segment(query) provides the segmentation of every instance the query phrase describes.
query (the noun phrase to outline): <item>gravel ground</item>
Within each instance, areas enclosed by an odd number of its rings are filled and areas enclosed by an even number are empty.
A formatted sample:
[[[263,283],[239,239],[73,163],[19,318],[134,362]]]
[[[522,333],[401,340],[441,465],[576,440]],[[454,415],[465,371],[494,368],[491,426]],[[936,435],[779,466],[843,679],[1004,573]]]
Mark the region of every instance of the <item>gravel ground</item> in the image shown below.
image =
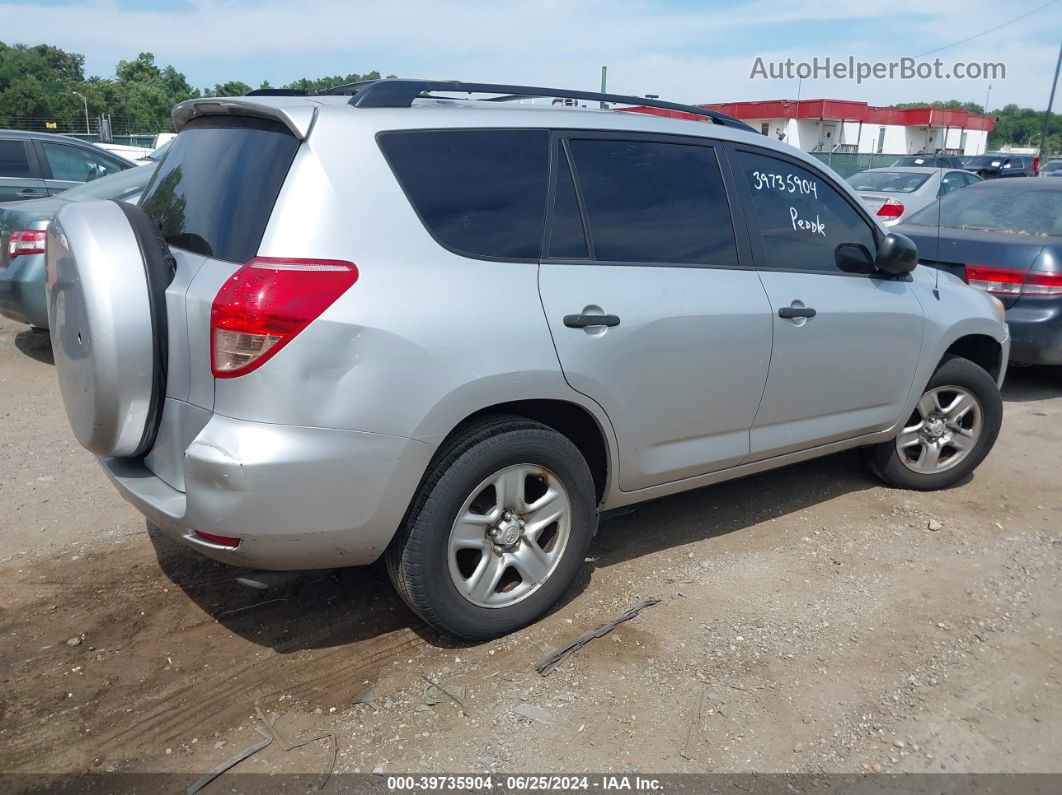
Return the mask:
[[[232,572],[152,534],[68,433],[45,336],[0,320],[0,771],[203,771],[258,740],[256,708],[273,715],[288,739],[332,731],[338,743],[337,772],[606,771],[759,771],[1062,772],[1057,740],[1062,734],[1062,541],[1062,374],[1048,369],[1014,370],[1007,381],[1004,428],[995,450],[970,483],[944,493],[924,494],[884,489],[851,452],[648,504],[603,524],[583,577],[560,609],[527,630],[480,646],[454,645],[419,623],[394,595],[380,566],[322,572],[265,595],[236,586]],[[651,595],[662,601],[541,677],[533,668],[548,652]],[[325,772],[331,754],[327,740],[288,752],[272,746],[239,766],[241,771]]]

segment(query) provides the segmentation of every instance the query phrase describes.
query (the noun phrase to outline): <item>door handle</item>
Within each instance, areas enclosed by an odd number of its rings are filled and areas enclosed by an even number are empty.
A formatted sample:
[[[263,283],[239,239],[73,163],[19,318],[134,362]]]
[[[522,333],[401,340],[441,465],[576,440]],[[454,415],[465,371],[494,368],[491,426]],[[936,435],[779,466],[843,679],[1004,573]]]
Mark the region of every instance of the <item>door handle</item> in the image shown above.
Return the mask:
[[[43,197],[46,195],[44,191],[40,189],[26,188],[22,189],[18,192],[20,196],[25,197]]]
[[[778,316],[783,319],[806,318],[811,318],[816,316],[816,309],[809,307],[802,307],[791,306],[778,309]]]
[[[564,316],[563,322],[566,327],[571,328],[581,329],[596,327],[614,327],[620,325],[620,319],[617,315],[603,314],[574,314]]]

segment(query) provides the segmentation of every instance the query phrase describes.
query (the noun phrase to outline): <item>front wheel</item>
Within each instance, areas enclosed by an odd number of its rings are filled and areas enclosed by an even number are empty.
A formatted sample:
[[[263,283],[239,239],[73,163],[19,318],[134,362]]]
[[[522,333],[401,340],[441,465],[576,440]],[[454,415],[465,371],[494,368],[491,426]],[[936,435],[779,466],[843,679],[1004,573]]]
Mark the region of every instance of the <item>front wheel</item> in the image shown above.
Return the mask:
[[[592,476],[578,448],[560,432],[523,418],[504,417],[478,423],[457,436],[438,457],[422,485],[403,526],[385,556],[390,577],[405,602],[428,623],[450,634],[477,640],[495,637],[515,630],[537,619],[559,600],[579,572],[597,524],[596,497]]]
[[[987,372],[966,358],[950,357],[941,364],[928,383],[912,414],[896,439],[868,448],[868,461],[871,468],[884,482],[897,487],[918,490],[933,490],[947,488],[965,480],[989,453],[998,435],[1002,419],[1002,401],[997,385]]]

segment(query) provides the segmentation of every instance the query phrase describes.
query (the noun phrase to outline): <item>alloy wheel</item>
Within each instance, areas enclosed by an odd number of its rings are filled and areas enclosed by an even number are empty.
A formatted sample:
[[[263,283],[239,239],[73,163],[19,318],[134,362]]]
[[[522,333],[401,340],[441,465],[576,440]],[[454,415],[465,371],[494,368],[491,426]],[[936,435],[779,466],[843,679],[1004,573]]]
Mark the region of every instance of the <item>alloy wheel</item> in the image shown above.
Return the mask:
[[[911,418],[895,441],[900,460],[908,469],[920,474],[934,474],[948,470],[957,465],[967,457],[980,439],[983,423],[982,407],[976,397],[967,389],[956,386],[943,386],[929,390],[921,397]]]

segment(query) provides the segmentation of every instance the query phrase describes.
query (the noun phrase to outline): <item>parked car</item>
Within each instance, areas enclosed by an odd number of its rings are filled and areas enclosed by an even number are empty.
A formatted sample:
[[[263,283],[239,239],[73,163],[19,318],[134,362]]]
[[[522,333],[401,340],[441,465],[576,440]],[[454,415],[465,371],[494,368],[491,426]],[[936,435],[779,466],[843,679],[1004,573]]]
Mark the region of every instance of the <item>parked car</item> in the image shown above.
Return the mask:
[[[1033,156],[1015,155],[995,153],[988,154],[966,158],[963,162],[963,168],[976,174],[984,179],[989,179],[1005,177],[1027,177],[1036,176],[1039,158]]]
[[[715,111],[659,101],[559,89],[392,79],[353,85],[346,95],[259,96],[185,101],[173,113],[178,136],[136,207],[110,202],[74,202],[59,210],[48,232],[48,294],[53,352],[65,407],[77,440],[96,454],[119,491],[169,537],[218,561],[272,571],[368,564],[382,556],[401,597],[430,625],[465,638],[490,638],[534,621],[559,600],[582,567],[601,512],[849,448],[863,447],[874,470],[889,484],[914,489],[941,489],[967,478],[993,446],[1002,418],[999,391],[1009,344],[1000,301],[947,276],[936,283],[908,239],[882,230],[848,185],[810,156]],[[510,96],[555,96],[684,110],[713,124],[632,113],[445,98],[440,91]]]
[[[6,202],[40,198],[56,194],[74,186],[134,167],[134,163],[107,152],[99,147],[72,137],[55,134],[0,130],[0,202]]]
[[[927,154],[918,154],[899,157],[892,163],[890,167],[922,167],[959,169],[963,167],[961,157],[949,155]]]
[[[943,197],[938,204],[930,205],[897,228],[917,243],[923,262],[950,273],[998,297],[1004,304],[1011,337],[1010,360],[1017,363],[1062,365],[1062,180],[989,181]]]
[[[1041,169],[1039,175],[1042,176],[1047,176],[1062,177],[1062,159],[1053,159],[1045,163]]]
[[[44,287],[45,261],[45,229],[53,214],[61,207],[71,202],[111,199],[135,203],[154,170],[155,164],[125,170],[70,189],[50,198],[0,204],[0,315],[41,328],[48,328],[48,320]]]
[[[963,170],[928,167],[892,167],[870,169],[851,176],[847,179],[873,214],[887,226],[896,225],[942,195],[980,181],[980,177]]]

